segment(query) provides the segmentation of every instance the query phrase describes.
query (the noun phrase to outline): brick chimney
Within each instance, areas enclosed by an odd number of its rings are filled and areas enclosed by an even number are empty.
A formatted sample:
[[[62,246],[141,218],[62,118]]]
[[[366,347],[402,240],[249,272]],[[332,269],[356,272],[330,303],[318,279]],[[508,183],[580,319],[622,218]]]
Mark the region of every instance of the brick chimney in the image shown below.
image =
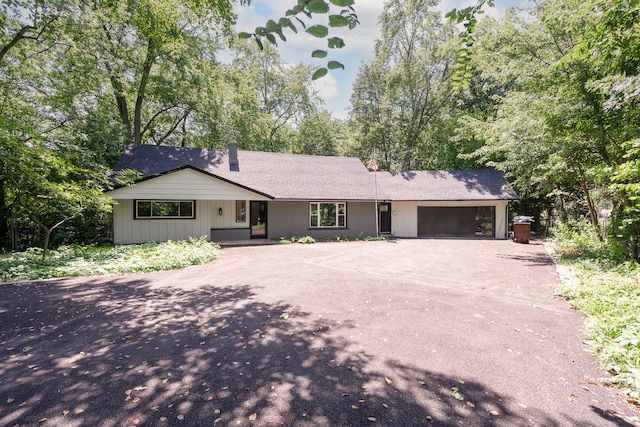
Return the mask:
[[[239,171],[238,152],[238,146],[237,142],[229,142],[228,146],[229,158],[229,166],[231,171]]]

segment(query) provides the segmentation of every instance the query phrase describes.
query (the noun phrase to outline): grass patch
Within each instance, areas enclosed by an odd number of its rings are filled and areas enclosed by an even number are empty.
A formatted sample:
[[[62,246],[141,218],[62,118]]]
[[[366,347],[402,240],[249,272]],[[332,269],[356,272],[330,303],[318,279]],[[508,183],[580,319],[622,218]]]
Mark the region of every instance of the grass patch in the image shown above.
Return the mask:
[[[636,261],[621,262],[616,242],[599,242],[594,239],[588,242],[582,237],[577,241],[559,240],[555,247],[557,262],[562,268],[563,282],[559,290],[572,306],[588,315],[586,327],[595,351],[599,356],[604,367],[612,376],[613,382],[618,385],[634,404],[640,404],[640,267]]]
[[[0,259],[0,270],[5,281],[35,280],[53,278],[98,275],[113,275],[137,272],[145,272],[176,269],[205,263],[216,259],[219,252],[219,245],[206,241],[206,237],[187,241],[170,241],[162,243],[147,243],[139,245],[105,246],[73,246],[62,247],[50,253],[46,260],[42,260],[42,249],[32,248],[24,252],[13,253],[6,258]]]

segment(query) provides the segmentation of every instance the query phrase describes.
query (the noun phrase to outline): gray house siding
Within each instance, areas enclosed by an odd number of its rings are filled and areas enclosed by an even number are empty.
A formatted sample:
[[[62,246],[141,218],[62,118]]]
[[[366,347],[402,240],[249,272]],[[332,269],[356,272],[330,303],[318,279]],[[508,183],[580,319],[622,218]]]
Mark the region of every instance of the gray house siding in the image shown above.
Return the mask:
[[[309,226],[310,208],[310,201],[273,201],[268,203],[268,239],[277,240],[282,237],[303,236],[310,236],[317,239],[328,239],[332,238],[363,235],[363,237],[376,235],[375,209],[373,202],[347,202],[347,228],[313,228]]]
[[[230,241],[243,240],[247,240],[251,239],[250,229],[211,229],[210,240],[215,242]]]

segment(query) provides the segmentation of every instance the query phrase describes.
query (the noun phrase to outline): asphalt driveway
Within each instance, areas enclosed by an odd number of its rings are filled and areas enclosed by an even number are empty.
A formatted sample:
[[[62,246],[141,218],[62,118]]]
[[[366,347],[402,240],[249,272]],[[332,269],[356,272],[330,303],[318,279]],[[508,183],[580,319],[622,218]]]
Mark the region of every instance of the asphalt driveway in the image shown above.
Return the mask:
[[[363,242],[224,248],[223,259],[207,265],[175,271],[115,277],[96,277],[0,285],[0,425],[105,426],[200,426],[225,425],[348,426],[371,425],[416,426],[634,426],[639,414],[606,384],[606,376],[584,342],[583,317],[553,295],[559,276],[541,244],[520,245],[504,241],[428,240],[401,240],[385,242]]]

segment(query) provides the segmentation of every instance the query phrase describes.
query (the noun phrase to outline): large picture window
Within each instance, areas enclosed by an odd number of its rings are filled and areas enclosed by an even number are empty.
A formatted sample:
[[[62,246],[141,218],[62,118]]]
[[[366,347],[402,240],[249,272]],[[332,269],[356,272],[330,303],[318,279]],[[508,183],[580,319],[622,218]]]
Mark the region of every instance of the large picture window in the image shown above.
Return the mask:
[[[346,227],[346,203],[342,202],[332,203],[318,203],[314,202],[310,204],[310,227]]]
[[[195,218],[195,201],[183,201],[161,200],[137,200],[135,206],[135,219],[191,219]]]

